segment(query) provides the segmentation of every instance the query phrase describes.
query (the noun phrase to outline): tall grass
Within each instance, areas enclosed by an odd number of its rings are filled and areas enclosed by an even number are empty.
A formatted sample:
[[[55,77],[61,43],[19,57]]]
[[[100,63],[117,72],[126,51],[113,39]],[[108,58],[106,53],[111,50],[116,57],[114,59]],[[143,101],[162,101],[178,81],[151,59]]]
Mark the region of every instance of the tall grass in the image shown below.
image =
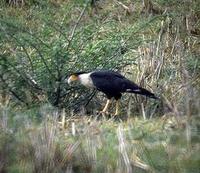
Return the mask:
[[[43,112],[46,117],[39,123],[30,118],[26,118],[17,125],[13,121],[19,113],[13,113],[12,110],[7,109],[7,114],[5,110],[1,110],[0,127],[1,127],[0,136],[0,172],[31,172],[36,173],[59,172],[72,172],[79,173],[88,172],[105,172],[112,173],[127,172],[127,173],[136,172],[198,172],[200,159],[199,154],[200,149],[199,126],[199,119],[197,118],[191,121],[191,145],[187,145],[186,126],[185,118],[182,119],[183,126],[179,126],[174,118],[145,120],[134,118],[130,118],[123,122],[116,121],[113,119],[106,119],[98,120],[95,118],[85,116],[79,117],[72,117],[68,119],[66,129],[61,129],[55,115],[56,110]]]

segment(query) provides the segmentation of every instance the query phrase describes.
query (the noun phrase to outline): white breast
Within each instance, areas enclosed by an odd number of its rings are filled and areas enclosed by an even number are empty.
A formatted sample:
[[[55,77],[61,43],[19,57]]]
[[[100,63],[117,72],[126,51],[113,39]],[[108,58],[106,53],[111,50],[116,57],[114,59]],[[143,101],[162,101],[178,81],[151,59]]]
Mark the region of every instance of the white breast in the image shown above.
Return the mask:
[[[91,73],[87,73],[79,75],[79,79],[82,85],[83,85],[90,88],[94,88],[94,85],[90,76]]]

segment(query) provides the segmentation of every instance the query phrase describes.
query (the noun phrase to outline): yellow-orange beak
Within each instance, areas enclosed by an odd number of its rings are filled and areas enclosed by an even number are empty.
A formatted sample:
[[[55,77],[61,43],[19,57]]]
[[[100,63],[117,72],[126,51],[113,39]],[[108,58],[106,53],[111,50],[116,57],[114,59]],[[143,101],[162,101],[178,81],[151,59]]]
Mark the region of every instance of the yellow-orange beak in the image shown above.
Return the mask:
[[[70,84],[73,82],[78,80],[78,76],[76,75],[71,75],[68,79],[67,81],[69,85]]]

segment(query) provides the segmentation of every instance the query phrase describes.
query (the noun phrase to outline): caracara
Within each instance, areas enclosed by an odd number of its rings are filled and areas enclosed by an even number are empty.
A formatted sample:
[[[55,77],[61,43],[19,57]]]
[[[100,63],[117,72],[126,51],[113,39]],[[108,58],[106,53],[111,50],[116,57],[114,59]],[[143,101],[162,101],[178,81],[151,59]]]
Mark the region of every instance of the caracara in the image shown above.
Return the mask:
[[[132,93],[139,94],[152,98],[157,99],[157,98],[154,94],[147,90],[139,86],[133,82],[116,72],[108,70],[100,70],[102,71],[84,72],[72,73],[68,79],[68,84],[70,84],[74,81],[78,81],[83,85],[89,88],[93,88],[98,90],[104,93],[107,97],[107,101],[105,106],[100,113],[107,113],[108,108],[111,102],[112,97],[116,100],[116,110],[114,115],[118,115],[119,113],[119,101],[123,93],[127,92],[128,93]]]

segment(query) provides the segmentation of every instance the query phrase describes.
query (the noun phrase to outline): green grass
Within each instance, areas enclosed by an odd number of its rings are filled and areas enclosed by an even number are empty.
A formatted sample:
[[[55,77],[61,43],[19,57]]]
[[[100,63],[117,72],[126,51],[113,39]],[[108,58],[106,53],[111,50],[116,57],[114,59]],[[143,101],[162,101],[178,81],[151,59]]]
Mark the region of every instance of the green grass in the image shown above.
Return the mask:
[[[186,128],[184,119],[178,124],[172,116],[165,119],[158,118],[149,120],[144,120],[140,118],[133,117],[121,122],[111,119],[104,119],[98,120],[94,117],[84,116],[80,116],[68,117],[66,129],[61,129],[55,116],[55,110],[50,111],[46,111],[46,116],[43,108],[38,109],[38,112],[43,111],[44,118],[36,121],[30,117],[17,120],[17,116],[20,116],[20,112],[13,112],[7,108],[1,110],[0,127],[0,160],[1,158],[0,172],[9,172],[13,173],[20,172],[35,172],[39,173],[50,172],[66,172],[66,171],[79,173],[88,172],[100,173],[105,172],[113,173],[118,172],[157,172],[161,173],[174,172],[198,172],[200,160],[199,151],[200,153],[199,136],[199,119],[191,120],[190,127],[191,140],[187,142],[186,133]],[[72,125],[75,129],[75,134],[73,131]],[[30,114],[30,109],[26,114]],[[25,111],[22,115],[25,117]]]

